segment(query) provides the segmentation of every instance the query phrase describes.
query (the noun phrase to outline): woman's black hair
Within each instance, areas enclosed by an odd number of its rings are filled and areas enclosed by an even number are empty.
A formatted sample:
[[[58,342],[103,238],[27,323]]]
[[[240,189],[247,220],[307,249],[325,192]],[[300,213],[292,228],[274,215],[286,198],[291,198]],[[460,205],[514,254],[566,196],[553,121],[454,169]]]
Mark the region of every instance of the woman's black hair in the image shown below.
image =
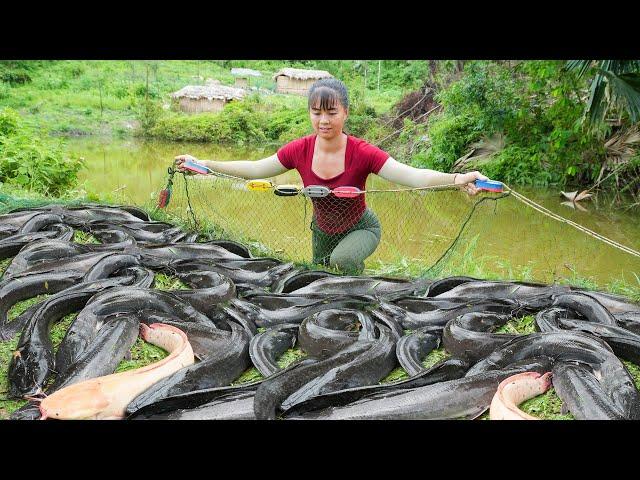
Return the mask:
[[[308,108],[310,109],[319,102],[319,108],[322,110],[328,110],[334,107],[338,101],[346,110],[349,106],[349,102],[347,90],[345,84],[341,81],[335,78],[324,78],[326,79],[321,79],[312,84],[308,94]]]

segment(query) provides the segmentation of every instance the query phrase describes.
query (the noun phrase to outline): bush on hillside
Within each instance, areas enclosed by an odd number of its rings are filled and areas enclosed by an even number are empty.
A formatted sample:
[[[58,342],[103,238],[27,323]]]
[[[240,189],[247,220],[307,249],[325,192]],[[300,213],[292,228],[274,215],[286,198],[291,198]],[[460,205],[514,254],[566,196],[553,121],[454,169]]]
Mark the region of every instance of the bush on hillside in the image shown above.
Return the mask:
[[[77,174],[84,164],[81,159],[67,156],[65,152],[62,140],[39,135],[34,131],[23,124],[17,112],[10,109],[2,109],[0,113],[0,182],[16,186],[28,191],[32,191],[51,196],[60,196],[77,184]]]
[[[267,138],[265,134],[266,113],[253,110],[251,105],[240,102],[233,102],[225,106],[224,111],[213,113],[203,113],[187,115],[179,114],[169,114],[159,119],[156,124],[150,131],[150,135],[174,141],[199,141],[229,143],[260,142]]]
[[[570,77],[563,76],[560,62],[522,62],[516,69],[498,62],[475,61],[467,63],[460,79],[437,93],[436,98],[443,106],[443,112],[429,119],[428,134],[431,145],[426,153],[420,152],[412,158],[415,164],[448,172],[456,160],[469,151],[470,145],[483,137],[488,137],[500,132],[507,140],[504,149],[493,156],[488,164],[482,164],[482,171],[495,178],[514,183],[539,185],[562,184],[572,181],[582,182],[594,179],[594,165],[600,165],[603,151],[595,136],[583,131],[580,122],[582,106],[576,93],[578,87]]]

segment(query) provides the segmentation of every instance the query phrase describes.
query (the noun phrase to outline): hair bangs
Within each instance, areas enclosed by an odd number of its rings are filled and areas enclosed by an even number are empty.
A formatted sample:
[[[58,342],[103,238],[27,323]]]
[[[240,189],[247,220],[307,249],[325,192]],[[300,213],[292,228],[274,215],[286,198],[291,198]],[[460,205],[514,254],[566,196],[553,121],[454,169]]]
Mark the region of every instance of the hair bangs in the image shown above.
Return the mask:
[[[314,108],[322,110],[329,110],[336,107],[341,103],[339,95],[334,89],[324,86],[312,90],[309,96],[308,105],[309,109]]]

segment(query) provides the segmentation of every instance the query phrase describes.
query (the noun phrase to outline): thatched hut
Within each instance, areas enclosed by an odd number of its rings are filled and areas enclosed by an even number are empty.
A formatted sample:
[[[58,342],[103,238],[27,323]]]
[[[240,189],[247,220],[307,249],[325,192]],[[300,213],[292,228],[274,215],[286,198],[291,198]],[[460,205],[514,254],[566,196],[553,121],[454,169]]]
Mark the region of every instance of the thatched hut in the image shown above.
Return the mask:
[[[231,73],[235,78],[235,86],[239,88],[247,88],[249,85],[249,77],[260,77],[262,76],[261,72],[255,70],[243,68],[232,68]]]
[[[225,104],[230,101],[240,99],[247,93],[243,89],[226,86],[209,84],[204,86],[186,86],[171,95],[172,99],[177,103],[180,110],[186,112],[192,113],[207,112],[213,112],[222,110]]]
[[[283,68],[276,73],[273,77],[277,84],[277,88],[276,91],[280,93],[289,93],[303,95],[307,95],[309,89],[313,83],[320,79],[332,77],[332,75],[328,72],[320,70],[310,70],[290,68]]]

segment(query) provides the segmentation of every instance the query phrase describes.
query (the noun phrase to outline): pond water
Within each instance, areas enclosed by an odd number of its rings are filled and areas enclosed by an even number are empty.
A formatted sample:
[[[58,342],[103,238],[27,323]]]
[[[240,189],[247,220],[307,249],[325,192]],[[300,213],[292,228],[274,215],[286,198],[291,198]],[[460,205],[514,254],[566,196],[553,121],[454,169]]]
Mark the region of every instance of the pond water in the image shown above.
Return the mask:
[[[450,258],[471,274],[491,272],[505,278],[524,278],[548,282],[576,275],[589,278],[602,285],[620,279],[638,286],[640,273],[640,259],[604,244],[566,224],[555,221],[524,205],[511,196],[497,201],[483,201],[467,225]],[[188,153],[202,159],[231,160],[253,160],[271,155],[278,147],[249,148],[125,139],[78,138],[68,140],[68,150],[85,158],[88,167],[79,175],[87,193],[109,194],[117,202],[151,206],[156,204],[159,191],[166,186],[168,168],[176,154]],[[402,274],[402,270],[433,265],[457,236],[474,203],[479,199],[459,192],[440,192],[367,193],[366,202],[380,218],[383,232],[380,246],[367,261],[367,268],[391,274]],[[212,222],[242,240],[260,242],[276,252],[294,260],[309,261],[311,252],[309,223],[312,211],[310,203],[302,197],[278,197],[269,192],[248,192],[239,182],[199,176],[188,180],[189,201],[197,219]],[[624,211],[611,207],[610,199],[601,196],[582,202],[585,211],[563,205],[558,189],[515,188],[518,192],[556,213],[633,249],[640,250],[640,227],[637,210]],[[187,218],[189,213],[183,177],[176,174],[169,212]],[[371,174],[366,189],[391,189],[399,187]],[[277,184],[301,184],[297,171],[291,171],[272,180]]]

